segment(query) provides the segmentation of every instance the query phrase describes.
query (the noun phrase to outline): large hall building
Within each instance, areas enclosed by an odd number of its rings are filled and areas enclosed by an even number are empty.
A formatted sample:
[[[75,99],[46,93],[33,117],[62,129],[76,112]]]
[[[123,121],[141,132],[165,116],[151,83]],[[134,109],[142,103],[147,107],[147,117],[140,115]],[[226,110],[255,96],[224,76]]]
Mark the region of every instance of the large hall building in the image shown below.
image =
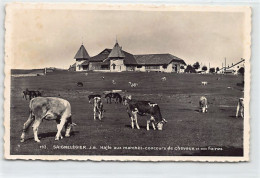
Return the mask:
[[[74,58],[76,61],[70,68],[69,70],[74,71],[91,71],[112,72],[134,71],[147,72],[152,71],[163,72],[167,72],[169,73],[174,72],[178,73],[183,72],[186,65],[185,61],[177,57],[170,54],[152,54],[134,55],[123,50],[121,46],[120,47],[117,40],[112,50],[107,48],[102,51],[98,54],[92,57],[90,57],[88,53],[83,44],[81,45]]]

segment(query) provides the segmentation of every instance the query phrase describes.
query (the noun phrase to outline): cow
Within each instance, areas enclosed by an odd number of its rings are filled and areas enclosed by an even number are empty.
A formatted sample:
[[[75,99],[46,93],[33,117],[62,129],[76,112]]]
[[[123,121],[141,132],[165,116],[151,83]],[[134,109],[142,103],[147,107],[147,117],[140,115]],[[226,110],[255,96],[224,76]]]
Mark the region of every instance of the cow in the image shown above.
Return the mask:
[[[111,105],[111,99],[113,98],[115,101],[115,103],[122,103],[122,98],[120,94],[118,93],[107,93],[105,96],[106,100],[107,98],[107,104],[109,102]]]
[[[98,117],[100,121],[103,117],[103,111],[104,113],[103,106],[101,99],[101,97],[94,97],[94,105],[93,103],[94,107],[93,111],[94,113],[94,120],[96,120],[96,114],[98,114]]]
[[[205,86],[206,85],[209,83],[206,81],[202,81],[201,84]]]
[[[72,123],[71,111],[71,107],[70,103],[66,100],[60,98],[54,97],[38,97],[31,99],[31,100],[29,104],[29,115],[28,119],[24,124],[20,142],[25,142],[25,135],[28,130],[28,129],[33,122],[34,141],[35,140],[36,142],[40,142],[39,138],[38,137],[38,130],[39,126],[43,120],[43,119],[48,120],[55,120],[57,123],[57,133],[54,140],[58,140],[63,138],[61,134],[61,129],[62,131],[63,126],[65,126],[65,137],[69,137],[72,127],[73,126],[77,124]]]
[[[236,114],[236,118],[238,118],[239,114],[239,110],[240,111],[241,117],[244,118],[244,98],[239,98],[237,106]]]
[[[204,113],[207,112],[208,105],[207,98],[205,96],[201,96],[199,102],[199,104],[200,112]]]
[[[90,101],[96,97],[100,97],[101,99],[101,95],[97,94],[92,94],[88,96],[89,102],[90,103],[92,102]]]
[[[77,86],[79,87],[83,87],[83,83],[81,82],[77,82]]]
[[[112,80],[112,84],[115,85],[116,83],[116,81],[114,80]]]
[[[23,92],[23,99],[24,97],[27,101],[27,95],[29,98],[30,101],[31,99],[42,95],[40,91],[36,91],[30,90],[32,91],[28,90],[28,88],[24,91]]]
[[[147,126],[146,128],[148,132],[149,128],[149,126],[151,121],[154,130],[159,129],[157,130],[161,130],[163,129],[163,125],[167,122],[164,118],[163,119],[158,104],[150,102],[151,101],[142,101],[132,100],[129,96],[125,98],[124,103],[127,107],[127,111],[128,115],[131,119],[131,126],[133,130],[134,128],[134,121],[137,128],[138,129],[140,129],[137,119],[137,114],[141,115],[142,116],[148,115],[152,116],[147,121]]]
[[[135,83],[129,82],[130,87],[134,88],[133,87],[135,88],[136,87],[138,86],[138,83]]]
[[[161,79],[162,81],[166,81],[166,77],[162,77]]]

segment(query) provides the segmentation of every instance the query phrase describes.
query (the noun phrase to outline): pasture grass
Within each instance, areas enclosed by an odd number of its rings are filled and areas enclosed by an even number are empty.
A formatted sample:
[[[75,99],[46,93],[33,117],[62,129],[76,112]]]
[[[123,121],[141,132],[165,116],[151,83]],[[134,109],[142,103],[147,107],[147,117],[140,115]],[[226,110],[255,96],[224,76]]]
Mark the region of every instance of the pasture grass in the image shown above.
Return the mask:
[[[166,155],[177,156],[183,155],[226,156],[243,156],[243,118],[235,118],[236,106],[239,97],[243,97],[242,87],[236,85],[242,81],[242,76],[226,75],[173,74],[159,73],[133,73],[129,72],[119,73],[99,73],[91,72],[86,75],[82,72],[69,72],[61,71],[59,72],[49,73],[45,76],[11,78],[11,128],[10,130],[11,154],[28,155],[127,155],[160,156]],[[73,128],[74,132],[71,137],[56,141],[54,139],[57,130],[55,121],[43,121],[39,128],[39,134],[42,143],[34,143],[32,129],[28,133],[24,143],[20,143],[20,139],[23,123],[28,119],[28,107],[29,101],[22,98],[22,91],[26,89],[35,90],[39,90],[43,92],[43,96],[51,96],[60,97],[66,99],[71,103],[72,109],[73,121],[78,125]],[[150,131],[146,131],[146,119],[148,116],[138,117],[138,122],[141,128],[140,130],[132,129],[130,125],[130,120],[126,112],[125,106],[121,104],[107,104],[105,99],[103,99],[105,112],[103,121],[93,120],[93,105],[88,103],[88,94],[100,94],[108,90],[122,90],[127,94],[131,94],[133,99],[148,100],[157,103],[160,107],[162,115],[169,122],[164,126],[163,131],[154,131],[150,126]],[[207,97],[209,104],[208,113],[203,114],[198,112],[199,98],[203,95]],[[67,146],[65,145],[83,146],[87,149],[54,149],[60,146]],[[207,148],[207,150],[175,150],[181,147],[193,148]],[[140,84],[135,88],[131,88],[127,82],[134,82]],[[208,146],[216,148],[223,148],[219,151],[211,151]],[[151,147],[166,148],[166,150],[151,150]],[[85,85],[82,87],[77,87],[77,82],[81,82]],[[208,85],[202,86],[200,81],[207,81]],[[162,76],[167,78],[166,82],[161,81]],[[111,150],[101,146],[111,146]],[[143,149],[131,148],[137,146]],[[115,85],[112,84],[112,80],[116,81]],[[97,149],[91,149],[94,145]],[[101,80],[104,75],[105,79]]]

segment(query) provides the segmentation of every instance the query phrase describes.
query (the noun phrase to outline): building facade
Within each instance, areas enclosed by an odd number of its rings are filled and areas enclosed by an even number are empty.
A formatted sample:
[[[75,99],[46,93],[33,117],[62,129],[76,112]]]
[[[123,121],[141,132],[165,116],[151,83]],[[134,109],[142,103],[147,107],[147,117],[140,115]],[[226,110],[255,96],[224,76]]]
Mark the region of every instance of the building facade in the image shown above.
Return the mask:
[[[69,70],[74,71],[91,71],[114,72],[133,71],[144,72],[148,72],[152,71],[161,72],[165,72],[169,73],[174,72],[178,73],[184,71],[183,69],[186,65],[185,61],[177,57],[170,54],[154,54],[134,55],[123,50],[116,40],[116,42],[113,49],[105,49],[98,54],[92,57],[89,56],[85,48],[82,44],[75,56],[76,62],[71,66]]]

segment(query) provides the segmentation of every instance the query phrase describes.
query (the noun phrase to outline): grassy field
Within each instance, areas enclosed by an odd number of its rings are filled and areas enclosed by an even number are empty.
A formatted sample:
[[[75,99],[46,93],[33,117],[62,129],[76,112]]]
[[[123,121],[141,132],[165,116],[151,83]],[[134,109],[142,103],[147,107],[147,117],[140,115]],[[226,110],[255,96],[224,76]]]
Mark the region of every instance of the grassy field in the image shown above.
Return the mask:
[[[87,77],[84,73],[61,72],[55,72],[44,76],[11,78],[11,128],[10,132],[11,138],[11,154],[46,155],[148,155],[155,155],[159,156],[164,155],[192,155],[239,156],[243,155],[243,118],[235,118],[236,105],[239,97],[243,97],[243,89],[236,84],[242,82],[242,76],[234,76],[187,74],[143,73],[88,73]],[[27,88],[43,91],[43,96],[54,96],[66,99],[71,103],[72,108],[73,120],[77,125],[73,128],[74,134],[69,138],[65,138],[59,141],[55,141],[54,138],[57,130],[55,121],[43,121],[39,128],[39,135],[42,143],[34,143],[32,129],[28,133],[24,143],[20,143],[20,139],[23,123],[28,119],[28,107],[29,101],[22,98],[22,91]],[[93,105],[88,103],[87,95],[92,94],[102,94],[104,91],[116,89],[125,91],[135,99],[148,100],[159,104],[163,116],[168,122],[164,127],[163,131],[146,130],[146,118],[139,116],[139,120],[140,130],[135,129],[131,129],[130,120],[128,116],[124,105],[112,103],[108,105],[103,99],[105,111],[103,121],[93,120]],[[199,98],[204,95],[208,98],[209,106],[208,113],[203,114],[198,112],[198,104]],[[131,88],[128,84],[129,81],[139,83],[138,88]],[[83,82],[84,87],[77,87],[76,84],[79,81]],[[200,81],[208,81],[208,86],[202,86]],[[166,83],[160,80],[164,75],[167,79]],[[110,82],[113,80],[117,81],[115,85]],[[104,81],[100,78],[104,76]]]

